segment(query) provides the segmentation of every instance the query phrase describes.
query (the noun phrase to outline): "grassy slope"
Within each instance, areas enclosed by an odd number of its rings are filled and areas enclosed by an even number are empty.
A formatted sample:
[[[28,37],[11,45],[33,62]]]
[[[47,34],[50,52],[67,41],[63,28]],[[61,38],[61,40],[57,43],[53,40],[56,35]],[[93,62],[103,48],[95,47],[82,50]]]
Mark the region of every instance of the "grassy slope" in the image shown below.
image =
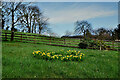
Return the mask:
[[[51,46],[39,44],[22,43],[16,42],[18,43],[10,42],[3,42],[2,45],[2,68],[3,66],[2,73],[2,77],[13,78],[15,77],[20,78],[18,77],[27,78],[32,78],[36,77],[45,78],[82,78],[113,78],[118,77],[118,52],[116,51],[101,51],[97,50],[81,49],[73,48],[61,47]],[[80,50],[85,54],[85,58],[83,62],[77,62],[71,61],[67,62],[57,61],[48,61],[34,58],[32,54],[33,51],[36,50],[47,50],[55,51],[63,49],[71,49]]]

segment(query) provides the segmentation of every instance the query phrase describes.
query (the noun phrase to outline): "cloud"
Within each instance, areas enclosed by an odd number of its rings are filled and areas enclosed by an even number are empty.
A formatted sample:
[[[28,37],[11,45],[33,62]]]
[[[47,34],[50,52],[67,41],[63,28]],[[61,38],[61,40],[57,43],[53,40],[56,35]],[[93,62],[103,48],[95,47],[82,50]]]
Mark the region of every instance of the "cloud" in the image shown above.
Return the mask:
[[[79,8],[67,8],[59,10],[53,11],[50,13],[52,15],[48,17],[50,17],[49,22],[52,23],[64,23],[67,22],[65,23],[74,22],[77,20],[85,20],[93,18],[102,17],[111,16],[117,13],[117,11],[113,10],[107,10],[102,7],[98,6],[87,6],[89,7]]]

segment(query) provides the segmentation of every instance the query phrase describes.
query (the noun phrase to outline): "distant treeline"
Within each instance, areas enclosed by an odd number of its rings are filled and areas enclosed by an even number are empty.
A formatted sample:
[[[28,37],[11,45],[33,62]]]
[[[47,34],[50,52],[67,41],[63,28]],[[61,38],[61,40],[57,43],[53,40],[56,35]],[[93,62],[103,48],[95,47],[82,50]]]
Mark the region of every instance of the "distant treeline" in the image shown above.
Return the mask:
[[[76,23],[75,32],[74,30],[74,35],[77,34],[77,35],[82,33],[84,35],[75,36],[71,36],[71,33],[69,32],[65,33],[67,34],[61,37],[64,38],[81,38],[84,39],[82,38],[87,39],[92,39],[107,40],[120,40],[120,24],[117,25],[117,28],[111,29],[107,29],[102,27],[97,29],[98,30],[94,30],[91,25],[91,24],[86,21],[77,21]]]

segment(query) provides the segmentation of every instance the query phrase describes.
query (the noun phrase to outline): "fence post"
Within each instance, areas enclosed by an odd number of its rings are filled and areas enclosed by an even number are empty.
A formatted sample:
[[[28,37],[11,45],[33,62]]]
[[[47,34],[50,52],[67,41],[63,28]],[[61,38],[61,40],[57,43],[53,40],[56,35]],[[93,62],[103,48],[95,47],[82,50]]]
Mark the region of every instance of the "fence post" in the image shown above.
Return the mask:
[[[65,37],[64,40],[64,46],[66,44],[65,41]]]
[[[22,41],[22,33],[21,35],[21,43]]]
[[[112,41],[112,49],[114,49],[114,41]]]
[[[35,39],[35,34],[34,37],[34,44],[36,40]]]
[[[101,49],[101,44],[100,46],[100,51]]]
[[[80,41],[81,43],[81,38]]]
[[[51,44],[51,37],[50,35],[49,44]]]
[[[120,51],[120,49],[119,40],[117,43],[118,47],[118,51]]]
[[[100,50],[102,50],[102,42],[100,40]]]
[[[5,41],[7,41],[7,32],[5,32]]]

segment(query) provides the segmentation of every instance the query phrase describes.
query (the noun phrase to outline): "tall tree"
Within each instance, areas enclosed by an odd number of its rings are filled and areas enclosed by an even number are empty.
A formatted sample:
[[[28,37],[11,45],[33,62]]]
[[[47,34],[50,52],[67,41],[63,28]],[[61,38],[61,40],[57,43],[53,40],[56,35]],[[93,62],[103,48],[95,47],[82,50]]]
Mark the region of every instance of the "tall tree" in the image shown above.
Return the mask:
[[[6,2],[7,5],[5,6],[5,10],[8,15],[10,16],[9,19],[13,19],[11,21],[12,21],[11,24],[12,24],[11,31],[11,41],[13,41],[14,33],[15,26],[20,18],[19,19],[17,15],[19,14],[17,14],[19,7],[20,6],[22,2]],[[9,21],[10,21],[10,20],[9,20]]]
[[[23,26],[20,26],[24,28],[23,29],[22,31],[26,30],[24,29],[26,28],[29,30],[26,32],[30,33],[31,32],[31,28],[32,18],[33,10],[32,12],[32,7],[30,6],[26,6],[26,4],[22,4],[20,7],[20,14],[24,16],[20,19],[20,24]]]
[[[2,13],[1,11],[2,15],[1,13],[2,19],[2,29],[4,29],[5,25],[8,26],[7,24],[9,20],[9,16],[7,6],[6,8],[7,4],[6,2],[2,2]]]
[[[32,32],[36,33],[36,30],[38,30],[40,35],[41,31],[41,30],[45,29],[45,28],[47,24],[47,20],[49,19],[45,19],[42,14],[42,13],[37,6],[30,6],[32,5],[28,6],[22,5],[21,8],[23,11],[21,13],[25,16],[19,21],[28,28],[28,33],[34,33]],[[37,27],[38,25],[38,29],[36,29]]]
[[[112,35],[112,30],[106,29],[102,27],[100,29],[99,27],[96,31],[98,36],[98,39],[103,40],[110,40]]]
[[[120,39],[120,24],[118,24],[118,27],[114,29],[115,38],[118,39]]]
[[[92,31],[92,29],[91,24],[86,21],[76,21],[75,24],[76,25],[75,29],[75,33],[79,34],[82,33],[84,34],[84,39],[85,37],[86,31],[89,30],[87,31]]]
[[[88,39],[92,38],[92,34],[91,33],[87,28],[86,33],[85,35],[87,39]]]
[[[48,23],[47,22],[48,19],[44,20],[38,22],[39,26],[39,30],[38,28],[39,32],[40,35],[43,30],[43,32],[46,31]]]

